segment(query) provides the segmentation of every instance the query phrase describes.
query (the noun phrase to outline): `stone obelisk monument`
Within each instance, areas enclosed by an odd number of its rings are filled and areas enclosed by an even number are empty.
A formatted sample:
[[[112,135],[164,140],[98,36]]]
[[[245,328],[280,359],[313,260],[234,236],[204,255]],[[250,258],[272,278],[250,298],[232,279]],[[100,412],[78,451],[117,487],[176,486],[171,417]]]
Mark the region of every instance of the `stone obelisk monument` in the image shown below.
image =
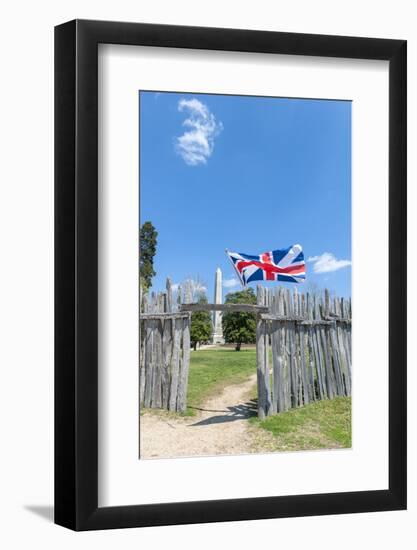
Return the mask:
[[[224,344],[224,340],[222,326],[222,313],[219,311],[214,311],[213,318],[213,329],[212,344]],[[215,304],[222,304],[222,273],[220,269],[221,268],[217,268],[215,278],[214,301]]]

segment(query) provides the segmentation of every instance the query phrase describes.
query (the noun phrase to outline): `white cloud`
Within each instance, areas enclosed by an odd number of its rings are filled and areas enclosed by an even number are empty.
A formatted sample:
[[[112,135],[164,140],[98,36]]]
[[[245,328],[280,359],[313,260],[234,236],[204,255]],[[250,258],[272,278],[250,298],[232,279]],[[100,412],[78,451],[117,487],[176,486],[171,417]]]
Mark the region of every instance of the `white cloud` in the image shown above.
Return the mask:
[[[233,278],[223,280],[223,287],[228,288],[232,288],[238,286],[240,283],[238,279],[234,277],[231,277]]]
[[[192,293],[195,294],[193,293],[207,292],[207,288],[204,284],[197,280],[191,278],[187,278],[189,279],[185,279],[182,283],[176,283],[172,284],[172,290],[176,293],[181,286],[184,292],[184,288],[188,286],[190,287]]]
[[[185,282],[188,282],[191,286],[193,293],[205,292],[207,291],[207,287],[205,285],[198,281],[192,280],[194,279],[190,279]]]
[[[222,123],[215,118],[206,105],[197,99],[181,99],[178,104],[178,109],[180,112],[184,111],[189,115],[182,124],[187,128],[181,136],[175,138],[175,145],[177,153],[181,156],[186,163],[191,166],[196,166],[200,164],[206,164],[208,159],[212,155],[214,148],[214,138],[222,131],[223,127]]]
[[[316,273],[323,273],[336,271],[345,267],[350,266],[352,262],[349,260],[338,260],[332,253],[326,252],[318,256],[309,257],[307,261],[313,263],[313,271]]]

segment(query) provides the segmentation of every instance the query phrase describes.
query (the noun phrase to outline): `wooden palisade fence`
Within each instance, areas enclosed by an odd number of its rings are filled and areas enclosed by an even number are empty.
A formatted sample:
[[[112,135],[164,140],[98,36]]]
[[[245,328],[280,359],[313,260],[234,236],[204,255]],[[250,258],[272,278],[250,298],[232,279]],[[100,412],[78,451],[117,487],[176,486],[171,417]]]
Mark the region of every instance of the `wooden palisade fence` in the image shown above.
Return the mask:
[[[166,292],[149,295],[140,292],[141,311],[140,318],[140,402],[142,406],[152,408],[160,408],[172,411],[181,412],[186,411],[186,397],[190,356],[190,326],[191,314],[187,312],[179,312],[177,304],[174,304],[171,281],[167,279]],[[185,289],[185,302],[190,300],[189,289]],[[181,302],[182,293],[180,289],[177,294]]]
[[[178,290],[174,304],[171,281],[167,279],[166,292],[151,295],[141,294],[140,353],[140,406],[185,412],[190,356],[190,336],[191,312],[200,310],[243,311],[253,311],[257,318],[257,334],[256,338],[257,358],[258,416],[262,418],[319,400],[351,395],[351,302],[342,298],[331,298],[327,289],[322,295],[304,294],[279,287],[271,290],[258,285],[256,306],[248,304],[192,304],[192,291],[190,285]]]
[[[281,287],[270,289],[259,286],[257,290],[257,303],[268,307],[270,313],[259,313],[257,320],[257,369],[258,391],[258,414],[260,418],[319,400],[351,395],[351,300],[332,298],[326,289],[322,296],[298,293],[296,288],[293,293]],[[272,361],[272,377],[270,373],[270,357]]]

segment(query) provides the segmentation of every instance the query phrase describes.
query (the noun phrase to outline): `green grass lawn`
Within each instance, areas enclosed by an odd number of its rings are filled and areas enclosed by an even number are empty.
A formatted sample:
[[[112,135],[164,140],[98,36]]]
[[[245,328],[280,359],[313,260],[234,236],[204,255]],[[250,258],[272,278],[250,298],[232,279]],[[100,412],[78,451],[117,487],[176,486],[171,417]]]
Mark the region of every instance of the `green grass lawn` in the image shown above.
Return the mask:
[[[238,352],[231,348],[199,350],[191,353],[188,385],[187,402],[188,407],[187,414],[195,414],[193,407],[200,407],[211,396],[220,391],[226,386],[245,382],[249,376],[256,373],[256,349],[243,349]]]
[[[351,398],[345,397],[340,397],[332,400],[324,400],[284,412],[261,421],[256,418],[250,419],[253,424],[270,432],[274,437],[274,449],[284,451],[321,449],[326,448],[351,448]]]

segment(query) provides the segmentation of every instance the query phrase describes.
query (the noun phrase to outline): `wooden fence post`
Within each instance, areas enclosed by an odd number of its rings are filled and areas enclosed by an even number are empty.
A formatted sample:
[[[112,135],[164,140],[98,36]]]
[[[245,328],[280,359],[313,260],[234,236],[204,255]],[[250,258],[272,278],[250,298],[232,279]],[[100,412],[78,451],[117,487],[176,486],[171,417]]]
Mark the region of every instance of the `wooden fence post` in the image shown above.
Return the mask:
[[[258,417],[262,419],[271,414],[271,401],[269,371],[269,360],[268,353],[269,339],[267,322],[258,315],[257,318],[256,343],[257,357],[257,372],[258,394]],[[258,305],[266,305],[267,299],[266,289],[258,285],[257,292],[257,301]]]
[[[177,398],[177,411],[181,412],[185,412],[187,404],[186,401],[186,395],[188,383],[188,378],[190,355],[190,316],[183,319],[183,341],[182,352],[181,369],[179,377],[178,391]]]

